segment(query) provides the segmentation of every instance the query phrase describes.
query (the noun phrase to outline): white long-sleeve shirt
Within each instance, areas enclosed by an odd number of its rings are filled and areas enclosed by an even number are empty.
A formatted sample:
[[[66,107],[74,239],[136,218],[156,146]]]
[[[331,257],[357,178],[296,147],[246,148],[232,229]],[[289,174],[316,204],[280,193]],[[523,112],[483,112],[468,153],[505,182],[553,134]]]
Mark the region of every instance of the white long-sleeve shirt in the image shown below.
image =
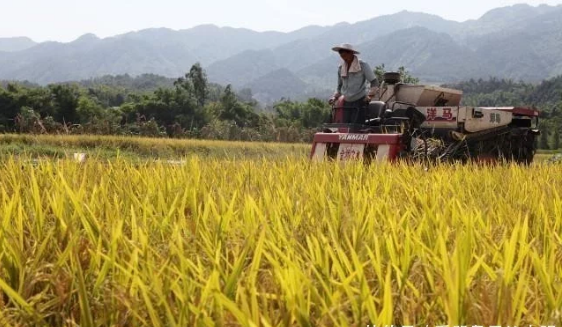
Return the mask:
[[[367,84],[371,87],[377,87],[379,84],[377,79],[374,73],[371,69],[369,65],[356,57],[354,60],[358,60],[358,65],[352,63],[352,67],[358,67],[355,69],[350,69],[349,72],[342,74],[342,70],[347,69],[346,64],[341,64],[338,69],[338,83],[336,92],[345,96],[345,100],[349,102],[353,102],[365,97],[368,92]]]

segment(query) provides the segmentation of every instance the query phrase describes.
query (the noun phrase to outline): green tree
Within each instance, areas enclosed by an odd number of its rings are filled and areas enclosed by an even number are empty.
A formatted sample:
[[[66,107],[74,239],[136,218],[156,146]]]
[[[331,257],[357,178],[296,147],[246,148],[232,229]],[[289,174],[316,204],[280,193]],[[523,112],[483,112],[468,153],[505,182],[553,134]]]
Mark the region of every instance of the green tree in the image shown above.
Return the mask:
[[[413,84],[418,84],[419,82],[419,78],[414,77],[411,73],[406,70],[404,66],[402,66],[398,68],[398,72],[400,75],[400,79],[402,83]],[[374,70],[375,75],[379,81],[381,83],[384,79],[384,74],[387,72],[384,63],[383,64],[376,66]]]
[[[75,85],[61,84],[51,85],[49,87],[53,101],[54,111],[54,117],[56,121],[67,123],[79,123],[79,118],[77,110],[80,96],[79,88]]]
[[[313,98],[307,100],[303,107],[302,118],[302,123],[303,127],[307,128],[311,128],[320,126],[324,123],[328,122],[330,118],[331,114],[331,109],[329,105],[324,101],[317,99]]]
[[[379,83],[382,83],[384,79],[384,74],[386,71],[384,63],[383,64],[376,66],[374,70],[374,73]]]
[[[88,88],[86,92],[89,98],[91,98],[104,107],[116,107],[122,105],[126,100],[127,96],[129,93],[126,89],[120,86],[95,85]]]
[[[174,86],[179,90],[184,90],[188,96],[194,97],[196,100],[198,105],[202,107],[207,99],[208,93],[208,85],[206,75],[199,63],[195,63],[191,68],[189,72],[183,77],[178,78],[174,83]]]
[[[274,107],[277,116],[276,123],[280,126],[294,126],[308,128],[314,128],[319,126],[328,121],[331,114],[330,107],[323,101],[313,98],[304,102],[295,102],[287,100],[277,103]]]
[[[403,83],[412,84],[418,84],[420,79],[413,76],[406,70],[404,66],[400,66],[402,67],[399,67],[398,71],[400,74],[401,80]]]
[[[193,93],[196,99],[199,106],[203,107],[207,98],[208,93],[207,78],[205,72],[198,62],[191,67],[190,72],[185,76],[191,81]]]
[[[15,128],[14,118],[17,116],[20,111],[21,105],[19,102],[19,95],[20,89],[17,85],[9,83],[6,88],[0,87],[0,126],[2,131],[9,131]]]
[[[553,135],[553,149],[558,150],[560,147],[560,139],[559,130],[558,126],[556,126]]]
[[[546,126],[541,128],[540,142],[540,148],[545,149],[550,149],[549,144],[548,135],[548,131],[546,127]]]
[[[241,102],[237,99],[236,95],[233,91],[230,83],[225,89],[221,98],[219,102],[220,106],[217,107],[218,111],[217,115],[219,119],[229,121],[233,121],[239,126],[256,126],[258,119],[258,115],[254,111],[252,107]]]
[[[78,99],[77,113],[80,123],[87,123],[101,116],[104,109],[88,96],[80,96],[79,101]]]

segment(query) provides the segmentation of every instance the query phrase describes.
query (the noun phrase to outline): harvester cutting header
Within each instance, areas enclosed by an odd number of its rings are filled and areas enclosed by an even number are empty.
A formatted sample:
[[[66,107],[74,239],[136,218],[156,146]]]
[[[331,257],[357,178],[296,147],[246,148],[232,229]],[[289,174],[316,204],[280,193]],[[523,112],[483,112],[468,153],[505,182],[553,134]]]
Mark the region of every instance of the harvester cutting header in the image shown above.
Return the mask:
[[[463,91],[433,86],[405,84],[401,82],[399,73],[387,72],[384,77],[380,87],[371,87],[371,93],[366,96],[362,95],[359,100],[346,101],[346,94],[336,94],[332,102],[333,107],[331,122],[324,125],[321,132],[315,134],[310,157],[315,160],[323,160],[329,158],[341,160],[357,159],[372,160],[396,160],[400,158],[412,160],[459,161],[465,162],[470,160],[485,161],[505,160],[520,163],[531,163],[535,153],[535,137],[539,135],[538,124],[539,111],[528,107],[478,107],[460,106]],[[349,71],[347,76],[337,75],[345,88],[346,78],[355,78]],[[351,50],[353,60],[357,62],[357,51]],[[341,47],[336,47],[343,59],[347,54],[341,54]],[[347,65],[343,64],[340,68],[354,66],[351,62]],[[362,90],[367,94],[364,84]],[[365,67],[361,61],[361,68]]]

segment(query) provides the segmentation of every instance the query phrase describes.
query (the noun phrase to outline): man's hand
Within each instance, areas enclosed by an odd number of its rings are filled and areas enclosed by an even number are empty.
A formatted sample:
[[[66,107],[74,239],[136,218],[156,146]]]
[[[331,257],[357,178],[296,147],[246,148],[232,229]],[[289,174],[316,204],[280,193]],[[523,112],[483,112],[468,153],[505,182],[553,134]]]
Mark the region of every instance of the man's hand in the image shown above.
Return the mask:
[[[340,96],[340,95],[341,94],[337,93],[333,95],[328,101],[329,104],[332,105],[335,103]]]
[[[371,87],[365,99],[366,102],[370,102],[375,96],[379,91],[379,88],[377,87]]]

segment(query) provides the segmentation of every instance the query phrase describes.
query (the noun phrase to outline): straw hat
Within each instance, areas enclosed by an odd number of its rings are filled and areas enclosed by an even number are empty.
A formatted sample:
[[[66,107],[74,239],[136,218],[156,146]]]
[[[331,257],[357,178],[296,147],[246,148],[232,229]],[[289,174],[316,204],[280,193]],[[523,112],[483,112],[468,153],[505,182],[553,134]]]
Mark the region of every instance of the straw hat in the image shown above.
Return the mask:
[[[332,48],[333,51],[338,52],[341,50],[347,50],[352,52],[355,54],[359,54],[360,52],[354,49],[354,47],[350,44],[345,43],[341,44]]]

